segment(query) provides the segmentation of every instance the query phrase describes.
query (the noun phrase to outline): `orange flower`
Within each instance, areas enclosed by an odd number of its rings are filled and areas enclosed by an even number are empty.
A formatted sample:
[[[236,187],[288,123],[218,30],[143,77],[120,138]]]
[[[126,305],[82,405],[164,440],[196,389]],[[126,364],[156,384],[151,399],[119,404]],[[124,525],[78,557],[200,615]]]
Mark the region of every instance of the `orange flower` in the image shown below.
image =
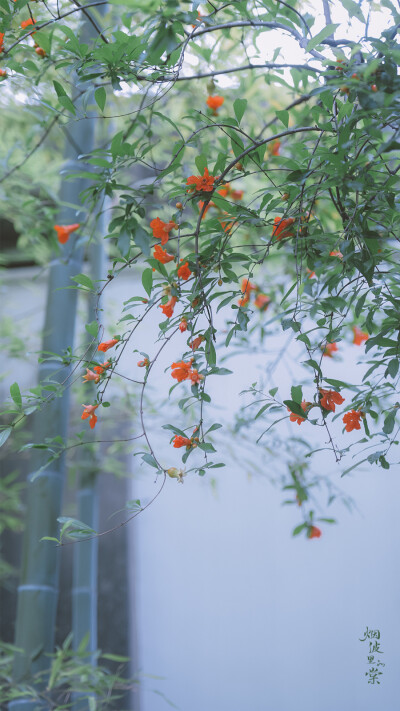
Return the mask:
[[[46,56],[46,53],[44,49],[38,46],[38,47],[35,48],[35,53],[36,51],[37,55],[43,58]]]
[[[256,286],[250,282],[248,278],[242,278],[241,290],[244,295],[238,302],[239,306],[244,306],[249,300],[251,291],[256,290]]]
[[[175,448],[179,448],[184,446],[188,448],[192,446],[192,442],[191,439],[177,435],[173,438],[173,445]]]
[[[112,364],[108,361],[107,361],[103,363],[103,364],[95,366],[93,369],[96,374],[97,372],[100,376],[104,371],[104,370],[110,367],[111,365]]]
[[[289,218],[285,219],[277,217],[275,217],[274,222],[274,228],[272,234],[272,238],[276,237],[278,241],[284,238],[289,237],[293,237],[294,233],[287,229],[295,222],[294,218]]]
[[[339,251],[335,251],[335,250],[330,252],[330,256],[337,257],[341,259],[343,258],[343,254]]]
[[[230,183],[228,183],[224,185],[223,184],[222,188],[217,191],[222,197],[227,197],[231,192]]]
[[[314,526],[310,526],[308,534],[308,538],[317,538],[321,537],[322,533],[320,529],[318,527]]]
[[[97,350],[100,351],[105,352],[111,348],[119,342],[119,339],[113,338],[108,341],[100,343]]]
[[[149,363],[149,359],[147,357],[137,363],[138,367],[148,367],[150,362]]]
[[[0,69],[0,77],[6,78],[7,76],[7,71]]]
[[[189,268],[188,266],[188,262],[187,261],[179,267],[177,272],[178,276],[184,280],[188,279],[192,273]],[[182,258],[181,262],[185,261]]]
[[[268,310],[267,309],[270,304],[270,299],[267,295],[260,293],[256,296],[254,303],[254,306],[262,311]]]
[[[205,217],[210,207],[215,207],[215,203],[212,201],[210,201],[205,208],[202,216],[202,220]],[[200,212],[202,211],[204,204],[205,201],[199,201],[198,204]]]
[[[323,356],[329,357],[333,357],[333,352],[338,352],[338,348],[336,343],[327,343],[324,349],[323,350]]]
[[[336,391],[332,390],[328,390],[321,388],[319,390],[321,396],[320,403],[323,408],[330,411],[335,412],[335,404],[339,405],[343,403],[345,399]]]
[[[303,417],[292,412],[291,412],[290,408],[286,408],[291,414],[290,413],[290,418],[289,418],[291,422],[295,422],[299,425],[303,422],[304,422],[306,418],[303,418]],[[305,412],[306,410],[312,403],[306,401],[302,401],[301,406],[302,410]]]
[[[240,200],[243,198],[244,192],[243,190],[232,190],[230,196],[233,200]]]
[[[82,414],[81,419],[84,420],[88,418],[90,418],[89,422],[91,430],[95,427],[97,420],[97,416],[93,412],[97,409],[98,405],[89,405],[91,406],[81,405],[85,408]]]
[[[189,188],[188,192],[191,190],[210,192],[214,189],[214,185],[215,177],[209,174],[209,172],[206,167],[203,176],[195,176],[193,175],[188,178],[186,184],[195,186],[193,188]]]
[[[233,227],[238,223],[234,221],[230,222],[221,221],[221,226],[225,233],[226,232],[230,232]]]
[[[58,237],[58,241],[62,244],[67,242],[71,234],[75,231],[80,227],[80,223],[76,223],[69,225],[54,225],[54,229],[56,230]]]
[[[4,50],[4,45],[3,47],[5,34],[0,32],[0,52],[1,54]]]
[[[171,374],[173,378],[177,379],[178,382],[183,382],[181,381],[186,380],[190,377],[191,367],[193,362],[193,358],[187,363],[183,361],[171,364],[172,373]]]
[[[270,144],[271,146],[271,155],[276,156],[278,157],[281,144],[279,140],[276,140]]]
[[[89,369],[86,369],[86,374],[83,376],[83,380],[87,382],[89,381],[93,381],[96,383],[98,383],[100,379],[100,375],[97,374]]]
[[[153,234],[154,238],[161,239],[161,245],[165,245],[169,238],[169,232],[174,229],[178,229],[178,225],[174,222],[170,221],[167,223],[163,222],[158,216],[150,222],[150,226],[153,230]]]
[[[358,326],[354,326],[352,329],[354,334],[353,343],[354,344],[360,346],[364,341],[368,340],[369,336],[368,333],[362,331]]]
[[[361,429],[360,421],[363,416],[363,412],[359,411],[352,410],[348,412],[343,416],[343,422],[345,425],[345,429],[348,433],[354,429],[359,430]]]
[[[306,270],[308,274],[308,278],[310,279],[316,277],[316,276],[315,272],[310,270],[311,269],[306,268]]]
[[[169,301],[165,304],[163,305],[159,305],[159,306],[162,310],[164,315],[168,318],[172,317],[175,305],[178,301],[177,297],[171,297]]]
[[[156,245],[154,249],[153,256],[154,258],[164,264],[165,264],[173,260],[174,260],[174,256],[167,253],[167,251],[163,249],[160,245]]]
[[[204,376],[200,374],[199,374],[197,369],[193,369],[190,374],[190,380],[191,380],[193,384],[197,384],[202,380],[204,379]]]
[[[204,336],[201,335],[197,337],[189,344],[191,349],[193,350],[197,350],[203,341],[204,340]]]
[[[213,115],[217,116],[219,114],[218,113],[217,109],[223,105],[224,101],[224,97],[218,96],[219,95],[215,95],[213,96],[209,96],[207,99],[206,103],[209,108],[213,110]]]
[[[184,318],[183,317],[180,323],[179,328],[179,329],[182,333],[186,331],[187,329],[187,320]]]
[[[36,20],[32,18],[29,18],[28,20],[21,22],[20,26],[21,26],[22,29],[26,29],[27,26],[34,25],[36,22]],[[33,34],[35,33],[30,33]]]

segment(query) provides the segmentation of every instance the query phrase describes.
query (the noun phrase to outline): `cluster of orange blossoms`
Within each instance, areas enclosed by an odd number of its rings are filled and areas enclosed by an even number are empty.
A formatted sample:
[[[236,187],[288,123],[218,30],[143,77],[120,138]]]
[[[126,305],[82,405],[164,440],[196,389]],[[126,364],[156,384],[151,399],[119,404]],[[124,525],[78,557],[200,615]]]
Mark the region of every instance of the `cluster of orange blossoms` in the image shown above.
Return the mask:
[[[272,234],[272,238],[276,238],[278,241],[284,238],[293,237],[295,233],[289,229],[294,222],[295,222],[294,218],[285,218],[275,217],[274,222],[274,226]]]
[[[145,358],[137,363],[138,367],[148,367],[150,364],[150,362],[148,358],[146,356]]]
[[[336,405],[340,405],[346,400],[336,391],[319,388],[320,402],[321,407],[328,411],[335,412]],[[346,431],[350,432],[355,429],[358,430],[361,428],[360,421],[365,415],[360,411],[351,410],[343,415],[343,421]],[[290,413],[290,421],[300,425],[304,422],[306,418],[291,411],[289,407],[287,409]],[[312,402],[302,401],[301,406],[302,410],[306,413],[312,406]]]
[[[258,286],[251,283],[247,277],[242,279],[241,289],[243,296],[238,301],[239,306],[243,307],[245,305],[250,301],[250,295],[252,291],[259,292],[256,297],[254,301],[254,306],[260,309],[260,311],[265,311],[268,307],[270,303],[270,299],[268,296],[261,292]]]
[[[197,384],[204,379],[204,376],[198,373],[198,369],[192,368],[193,360],[195,359],[191,359],[188,363],[182,361],[172,364],[171,367],[172,371],[171,376],[179,382],[186,380],[190,380],[193,384]]]
[[[214,116],[218,116],[218,108],[220,108],[224,102],[224,97],[217,95],[210,95],[207,99],[206,103],[209,108],[212,109],[213,113]]]
[[[71,234],[75,231],[80,227],[80,223],[76,223],[69,225],[54,225],[54,228],[57,233],[58,241],[62,244],[66,243],[69,239]]]
[[[93,381],[98,383],[103,372],[112,365],[110,361],[105,361],[104,363],[94,366],[93,370],[86,369],[86,373],[83,377],[84,382]],[[99,405],[95,404],[96,405],[83,405],[84,409],[81,418],[83,420],[90,418],[89,423],[92,430],[95,426],[97,421],[97,417],[94,413]],[[119,342],[119,338],[113,338],[108,341],[100,343],[97,350],[104,353],[114,346]]]

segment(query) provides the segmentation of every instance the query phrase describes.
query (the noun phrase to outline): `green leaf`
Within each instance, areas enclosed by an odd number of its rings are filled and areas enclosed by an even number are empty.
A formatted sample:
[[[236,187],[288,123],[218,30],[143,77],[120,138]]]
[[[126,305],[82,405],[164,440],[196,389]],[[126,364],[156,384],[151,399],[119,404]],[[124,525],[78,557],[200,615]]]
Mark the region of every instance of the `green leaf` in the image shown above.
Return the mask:
[[[93,337],[94,338],[96,338],[98,333],[99,327],[99,325],[96,320],[88,324],[85,325],[85,329],[89,335]]]
[[[151,466],[157,469],[159,469],[159,467],[153,456],[148,453],[144,453],[142,456],[142,460]]]
[[[309,41],[306,47],[306,51],[310,51],[312,50],[327,38],[334,33],[337,28],[340,24],[329,24],[322,30],[313,38]]]
[[[295,536],[299,534],[306,528],[307,528],[307,524],[305,523],[302,524],[295,527],[292,533],[292,536]]]
[[[18,408],[21,408],[22,404],[22,398],[21,394],[20,389],[17,383],[15,383],[10,386],[10,393],[11,397]]]
[[[207,157],[203,154],[200,155],[195,158],[195,163],[198,170],[201,175],[203,175],[206,167],[207,167]]]
[[[293,400],[284,400],[283,402],[293,413],[302,417],[306,419],[306,415],[299,404]]]
[[[236,118],[239,124],[240,124],[242,118],[245,112],[248,103],[246,99],[241,99],[239,98],[234,101],[233,106]]]
[[[392,410],[386,417],[384,421],[383,430],[384,434],[389,434],[393,431],[395,424],[396,414],[396,410]]]
[[[143,270],[142,277],[142,284],[145,290],[149,296],[151,295],[153,280],[153,273],[151,268],[150,268]]]
[[[67,94],[62,85],[57,81],[53,81],[53,84],[58,97],[59,98],[63,96],[67,96]]]
[[[12,429],[13,428],[9,427],[0,432],[0,447],[4,445],[10,435],[12,431]]]
[[[135,243],[146,257],[150,255],[150,239],[148,234],[138,223],[133,230],[133,239]]]
[[[350,17],[355,17],[363,23],[366,23],[362,12],[358,4],[353,0],[341,0],[344,7],[347,11]]]
[[[385,378],[389,375],[394,379],[396,376],[399,369],[399,359],[395,358],[389,362],[385,372]]]
[[[122,229],[118,237],[117,246],[121,253],[124,257],[128,257],[130,251],[131,241],[131,237],[129,233],[126,229]]]
[[[87,275],[83,274],[79,274],[71,278],[72,280],[81,285],[92,290],[94,290],[94,285],[92,281]]]
[[[104,87],[100,87],[98,88],[97,88],[94,95],[95,99],[96,102],[102,112],[104,111],[104,109],[106,102],[107,94],[106,96],[106,91]]]
[[[279,120],[283,123],[286,128],[288,128],[289,122],[289,111],[285,110],[278,110],[280,111],[276,111],[276,115]]]
[[[301,405],[302,399],[303,399],[302,392],[302,386],[292,386],[291,391],[291,396],[292,400]]]

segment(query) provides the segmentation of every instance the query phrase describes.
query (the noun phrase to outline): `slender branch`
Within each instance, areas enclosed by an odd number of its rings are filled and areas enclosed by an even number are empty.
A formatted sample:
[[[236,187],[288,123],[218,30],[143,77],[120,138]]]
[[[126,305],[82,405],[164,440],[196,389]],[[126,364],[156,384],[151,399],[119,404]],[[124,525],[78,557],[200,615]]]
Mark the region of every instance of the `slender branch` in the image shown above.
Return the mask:
[[[0,179],[0,183],[4,182],[8,178],[16,171],[23,166],[36,151],[43,143],[51,131],[54,126],[60,118],[61,114],[54,117],[50,122],[48,126],[42,136],[38,142],[28,153],[20,162],[11,169]]]

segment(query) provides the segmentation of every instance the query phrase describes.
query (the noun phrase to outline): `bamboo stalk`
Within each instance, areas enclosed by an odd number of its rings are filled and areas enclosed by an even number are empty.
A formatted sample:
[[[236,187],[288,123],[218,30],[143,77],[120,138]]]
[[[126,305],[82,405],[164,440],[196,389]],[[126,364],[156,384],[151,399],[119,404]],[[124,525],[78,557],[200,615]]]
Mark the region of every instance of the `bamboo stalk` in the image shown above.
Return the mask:
[[[88,653],[90,663],[94,666],[96,662],[95,652],[97,648],[98,554],[98,539],[93,537],[90,541],[77,543],[74,548],[72,602],[72,618],[73,648],[76,652],[87,635],[86,649]],[[89,445],[84,448],[83,460],[80,464],[77,497],[78,501],[77,510],[77,518],[96,530],[98,529],[98,510],[99,506],[97,484],[99,466],[98,457],[93,446]],[[97,224],[96,236],[89,246],[90,274],[92,281],[96,282],[105,277],[105,259],[103,241],[100,233],[102,229],[103,221],[100,217]],[[97,310],[100,306],[95,295],[91,294],[89,298],[88,311],[88,323],[94,322],[97,315]],[[89,708],[88,701],[78,694],[73,694],[72,711],[85,711]],[[95,434],[91,433],[87,436],[93,438]]]
[[[62,494],[65,475],[65,455],[57,459],[47,468],[32,477],[48,459],[47,450],[36,450],[31,473],[28,477],[27,496],[27,517],[23,543],[22,565],[18,593],[15,644],[21,651],[14,656],[13,678],[15,682],[27,681],[34,683],[37,674],[42,674],[42,680],[37,683],[37,690],[43,689],[50,662],[49,654],[53,653],[58,590],[60,551],[53,542],[41,541],[43,536],[58,537],[59,528],[57,520],[61,512]],[[78,291],[66,288],[72,286],[71,277],[82,271],[83,248],[76,245],[78,237],[72,236],[62,249],[61,256],[54,256],[50,266],[44,332],[42,346],[43,351],[60,354],[73,347]],[[34,416],[34,442],[42,442],[47,438],[61,436],[65,441],[68,431],[69,395],[67,388],[62,396],[55,399]],[[79,154],[88,153],[93,149],[94,121],[89,119],[71,124],[68,129],[64,168],[69,174],[89,168],[77,160]],[[78,205],[80,192],[88,186],[88,180],[77,179],[62,182],[59,201],[64,205]],[[43,383],[46,379],[61,382],[68,376],[69,368],[61,365],[59,360],[53,359],[39,364],[39,382]],[[59,225],[85,221],[83,214],[70,207],[63,207],[58,217]],[[10,711],[33,711],[40,706],[29,697],[13,701],[9,705]],[[93,31],[87,20],[84,34]],[[42,708],[49,708],[44,701]]]

